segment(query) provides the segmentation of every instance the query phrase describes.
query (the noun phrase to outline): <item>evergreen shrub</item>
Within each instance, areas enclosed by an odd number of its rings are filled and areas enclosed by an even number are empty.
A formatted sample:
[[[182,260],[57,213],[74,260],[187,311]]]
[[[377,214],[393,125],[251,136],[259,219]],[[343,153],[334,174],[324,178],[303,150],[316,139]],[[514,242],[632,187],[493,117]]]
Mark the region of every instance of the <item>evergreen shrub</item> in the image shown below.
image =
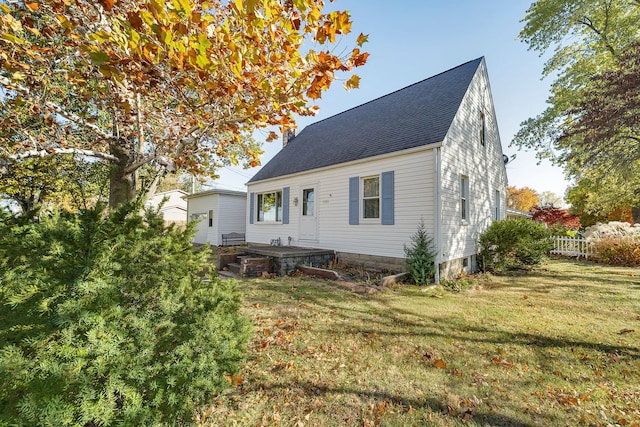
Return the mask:
[[[479,237],[479,261],[483,270],[498,273],[513,270],[527,269],[540,264],[551,249],[553,245],[549,231],[544,224],[523,218],[507,219],[493,222],[490,227]]]
[[[411,237],[412,243],[410,246],[404,246],[407,268],[412,281],[418,285],[425,285],[432,282],[435,274],[435,252],[432,238],[426,232],[423,219],[418,226],[416,233]]]
[[[225,376],[237,372],[250,335],[250,323],[239,313],[240,298],[234,281],[204,280],[199,275],[207,264],[207,251],[192,250],[193,226],[184,230],[164,226],[162,218],[154,212],[139,215],[139,206],[129,205],[106,215],[98,208],[75,214],[59,213],[33,220],[0,213],[0,417],[0,425],[36,426],[190,425],[196,412],[228,385]]]

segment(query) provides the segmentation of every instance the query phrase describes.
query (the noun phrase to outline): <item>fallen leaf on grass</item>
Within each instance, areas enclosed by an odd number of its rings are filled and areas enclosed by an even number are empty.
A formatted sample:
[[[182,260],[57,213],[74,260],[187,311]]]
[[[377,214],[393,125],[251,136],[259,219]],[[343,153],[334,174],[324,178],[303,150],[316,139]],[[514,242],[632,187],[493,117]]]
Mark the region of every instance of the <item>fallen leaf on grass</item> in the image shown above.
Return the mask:
[[[437,368],[442,369],[446,369],[447,366],[445,361],[443,359],[439,358],[435,360],[434,361],[434,366]]]
[[[626,329],[622,329],[617,333],[620,335],[626,334],[628,333],[632,333],[636,331],[633,329],[628,329],[624,328]]]
[[[225,377],[227,381],[230,385],[235,387],[241,385],[243,381],[243,380],[242,376],[238,375],[225,375]]]
[[[507,369],[509,369],[513,367],[513,364],[503,359],[499,356],[495,355],[497,356],[493,356],[492,359],[491,358],[493,364],[502,366]]]

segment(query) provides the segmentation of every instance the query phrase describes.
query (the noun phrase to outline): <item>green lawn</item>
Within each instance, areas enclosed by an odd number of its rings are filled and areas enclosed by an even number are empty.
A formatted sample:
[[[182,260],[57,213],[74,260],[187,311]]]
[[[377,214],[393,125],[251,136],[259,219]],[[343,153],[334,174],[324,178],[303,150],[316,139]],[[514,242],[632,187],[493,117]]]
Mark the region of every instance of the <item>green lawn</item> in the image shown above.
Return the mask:
[[[479,287],[458,293],[404,286],[367,296],[358,295],[330,282],[307,278],[258,279],[242,281],[246,314],[255,324],[255,335],[242,374],[229,380],[236,385],[202,414],[206,425],[243,426],[402,426],[501,425],[505,426],[640,425],[640,269],[617,268],[563,260],[552,260],[536,272],[525,275],[489,278]]]

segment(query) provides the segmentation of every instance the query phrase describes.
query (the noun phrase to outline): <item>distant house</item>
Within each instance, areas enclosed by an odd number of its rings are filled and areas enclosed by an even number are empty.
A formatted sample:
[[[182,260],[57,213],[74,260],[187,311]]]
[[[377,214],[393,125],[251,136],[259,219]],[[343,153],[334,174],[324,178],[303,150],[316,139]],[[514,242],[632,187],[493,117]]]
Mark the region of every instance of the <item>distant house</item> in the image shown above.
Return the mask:
[[[189,195],[186,198],[188,206],[188,215],[189,221],[199,220],[194,243],[208,243],[216,246],[223,245],[222,234],[239,233],[244,234],[246,230],[246,206],[247,192],[219,189],[215,189]]]
[[[477,238],[494,220],[504,218],[507,177],[485,61],[479,58],[309,126],[285,143],[283,149],[248,182],[247,240],[251,243],[269,243],[279,238],[282,244],[335,250],[340,261],[402,269],[404,264],[404,246],[409,244],[422,218],[433,241],[437,254],[438,276],[451,277],[476,268]]]
[[[185,199],[188,193],[178,189],[168,191],[154,194],[147,201],[145,205],[156,209],[160,206],[159,212],[166,223],[174,223],[180,225],[186,225],[187,221],[187,202]]]
[[[532,219],[532,215],[530,212],[524,211],[509,207],[507,207],[506,210],[506,217],[512,219],[521,218]]]

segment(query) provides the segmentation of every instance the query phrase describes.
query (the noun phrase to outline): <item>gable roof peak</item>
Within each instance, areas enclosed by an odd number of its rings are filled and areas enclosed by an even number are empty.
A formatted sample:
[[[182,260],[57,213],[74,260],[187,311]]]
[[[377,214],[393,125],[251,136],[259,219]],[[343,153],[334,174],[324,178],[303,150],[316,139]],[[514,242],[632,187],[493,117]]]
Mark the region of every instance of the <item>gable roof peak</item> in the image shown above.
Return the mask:
[[[447,70],[426,78],[417,82],[408,85],[386,94],[382,95],[378,97],[348,109],[329,117],[322,119],[307,126],[305,128],[316,125],[340,115],[345,114],[355,109],[362,107],[380,100],[387,97],[392,96],[400,92],[410,88],[414,86],[422,84],[428,81],[436,78],[440,76],[451,72],[459,68],[467,66],[474,63],[479,64],[474,68],[477,68],[484,59],[484,56],[471,60]]]

